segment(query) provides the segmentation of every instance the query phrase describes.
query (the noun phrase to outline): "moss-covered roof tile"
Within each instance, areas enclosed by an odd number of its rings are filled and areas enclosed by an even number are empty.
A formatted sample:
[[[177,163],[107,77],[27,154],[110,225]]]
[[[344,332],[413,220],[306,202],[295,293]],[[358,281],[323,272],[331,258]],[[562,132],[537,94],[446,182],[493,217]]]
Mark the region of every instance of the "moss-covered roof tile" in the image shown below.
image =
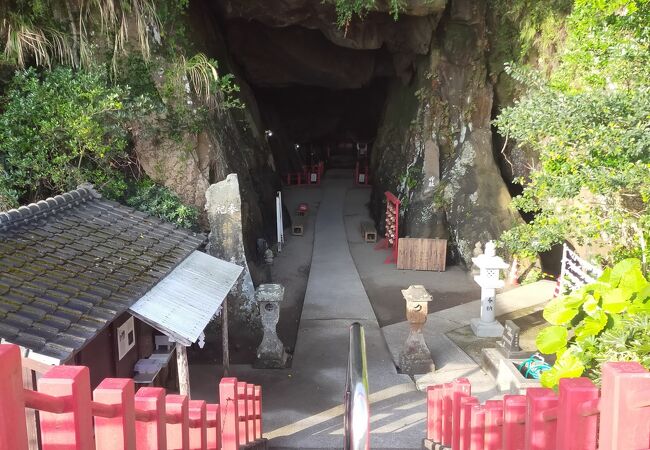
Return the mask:
[[[62,361],[67,360],[107,325],[126,310],[204,242],[205,238],[103,198],[87,184],[74,191],[26,207],[0,214],[0,338]]]

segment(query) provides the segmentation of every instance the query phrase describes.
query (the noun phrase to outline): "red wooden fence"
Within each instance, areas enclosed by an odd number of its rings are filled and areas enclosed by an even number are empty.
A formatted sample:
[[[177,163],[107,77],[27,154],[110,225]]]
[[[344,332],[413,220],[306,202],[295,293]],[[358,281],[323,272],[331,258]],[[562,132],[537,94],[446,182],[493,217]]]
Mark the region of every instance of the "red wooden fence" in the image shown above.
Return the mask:
[[[29,446],[24,408],[39,410],[41,442],[42,450],[163,450],[167,449],[198,450],[238,450],[262,439],[261,402],[261,387],[224,377],[219,386],[219,404],[208,404],[201,400],[189,400],[187,396],[166,394],[163,388],[144,387],[135,392],[133,379],[106,379],[91,393],[88,367],[74,366],[55,366],[39,378],[37,391],[23,389],[20,347],[9,344],[0,345],[0,450],[26,450]]]
[[[650,372],[637,363],[629,362],[611,362],[605,364],[602,373],[602,386],[600,390],[587,378],[561,379],[558,392],[544,388],[528,388],[526,395],[507,395],[501,400],[493,400],[480,404],[477,398],[471,395],[471,389],[467,379],[461,378],[443,385],[432,386],[427,389],[427,429],[426,448],[438,448],[442,446],[456,450],[596,450],[646,450],[650,448]]]

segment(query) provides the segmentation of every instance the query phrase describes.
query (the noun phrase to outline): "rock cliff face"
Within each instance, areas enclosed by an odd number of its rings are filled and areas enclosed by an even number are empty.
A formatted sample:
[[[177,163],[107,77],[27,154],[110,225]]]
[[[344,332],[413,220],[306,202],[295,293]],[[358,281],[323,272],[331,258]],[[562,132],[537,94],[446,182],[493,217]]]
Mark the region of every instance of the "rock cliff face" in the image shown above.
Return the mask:
[[[469,262],[474,242],[494,239],[520,219],[518,214],[509,208],[510,196],[493,155],[492,131],[490,125],[494,90],[487,73],[487,39],[485,1],[452,0],[433,40],[430,53],[417,62],[417,77],[410,87],[395,82],[387,102],[386,112],[375,143],[373,167],[380,185],[373,198],[376,212],[380,212],[381,193],[384,189],[397,191],[405,206],[405,233],[414,237],[452,237],[451,253],[454,259]]]
[[[213,113],[207,127],[197,133],[186,133],[180,141],[152,139],[143,134],[139,135],[136,130],[135,149],[142,167],[153,179],[162,183],[179,195],[185,203],[196,206],[200,212],[204,210],[206,189],[212,184],[223,180],[231,173],[238,173],[242,199],[244,238],[248,260],[255,260],[256,239],[274,237],[275,212],[274,199],[279,183],[271,150],[265,138],[256,101],[245,79],[238,76],[236,82],[241,89],[241,96],[246,108],[242,110],[217,109]],[[187,15],[195,47],[209,56],[218,59],[221,73],[237,73],[237,67],[233,64],[225,42],[218,28],[218,18],[206,3],[193,2]],[[201,222],[207,230],[207,222],[204,213]]]

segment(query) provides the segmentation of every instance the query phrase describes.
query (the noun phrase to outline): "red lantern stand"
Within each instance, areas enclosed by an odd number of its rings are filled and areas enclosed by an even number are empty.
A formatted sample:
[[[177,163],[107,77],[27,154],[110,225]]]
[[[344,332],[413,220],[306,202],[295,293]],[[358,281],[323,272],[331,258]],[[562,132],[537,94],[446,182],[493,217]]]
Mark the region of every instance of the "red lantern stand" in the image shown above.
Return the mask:
[[[375,249],[392,248],[392,253],[385,259],[384,264],[396,263],[397,261],[399,234],[399,214],[400,200],[391,193],[387,191],[385,192],[386,200],[385,235],[385,236]]]

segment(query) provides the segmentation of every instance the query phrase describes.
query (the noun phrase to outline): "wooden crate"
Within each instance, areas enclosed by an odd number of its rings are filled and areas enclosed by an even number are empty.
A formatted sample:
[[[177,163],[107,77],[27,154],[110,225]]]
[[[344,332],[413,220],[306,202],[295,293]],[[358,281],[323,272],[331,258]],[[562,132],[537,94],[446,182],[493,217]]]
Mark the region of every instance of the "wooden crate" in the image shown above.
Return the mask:
[[[400,238],[399,241],[397,263],[397,269],[432,271],[445,271],[446,265],[446,256],[447,240],[441,239],[407,238]]]

